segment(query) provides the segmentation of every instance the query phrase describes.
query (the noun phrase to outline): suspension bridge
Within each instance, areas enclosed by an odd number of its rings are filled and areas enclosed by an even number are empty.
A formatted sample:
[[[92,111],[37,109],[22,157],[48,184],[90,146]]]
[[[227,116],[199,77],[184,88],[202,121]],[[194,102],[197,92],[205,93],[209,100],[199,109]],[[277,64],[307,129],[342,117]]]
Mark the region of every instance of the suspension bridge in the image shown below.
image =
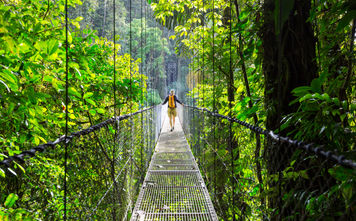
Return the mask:
[[[133,214],[132,220],[218,220],[216,214],[203,178],[200,173],[198,166],[187,142],[180,123],[178,121],[173,132],[170,131],[169,123],[167,118],[164,122],[161,134],[159,139],[139,195]]]
[[[335,164],[354,172],[356,166],[355,162],[345,159],[345,157],[312,145],[290,139],[239,120],[215,113],[203,108],[190,106],[178,108],[179,119],[173,132],[169,132],[168,119],[165,120],[166,110],[160,106],[155,106],[133,113],[109,119],[91,127],[59,138],[55,141],[47,143],[8,157],[0,163],[2,167],[11,168],[13,161],[24,164],[31,157],[37,156],[43,162],[42,155],[63,160],[63,152],[58,151],[66,144],[69,148],[68,158],[67,188],[62,190],[67,192],[67,219],[84,220],[104,220],[108,219],[119,220],[223,220],[244,219],[251,217],[258,219],[271,218],[281,220],[294,213],[300,219],[308,218],[307,214],[302,214],[297,211],[305,209],[303,205],[298,205],[302,199],[289,194],[290,190],[294,193],[329,189],[335,184],[331,177],[323,177],[323,169],[319,170],[313,178],[302,172],[306,164],[315,167],[315,162],[297,162],[287,170],[273,174],[262,174],[262,179],[269,185],[275,185],[280,187],[278,195],[282,196],[274,206],[280,209],[279,213],[272,212],[266,202],[268,191],[278,191],[272,186],[256,189],[261,186],[257,162],[261,163],[262,172],[266,170],[264,162],[244,152],[244,148],[239,148],[240,158],[244,159],[244,173],[235,172],[240,166],[234,162],[234,151],[229,150],[228,135],[216,131],[228,131],[230,122],[236,127],[240,126],[243,133],[260,134],[269,140],[301,150],[325,167]],[[97,178],[76,175],[84,172],[89,174],[93,169],[102,176]],[[239,146],[248,144],[251,140],[240,140]],[[16,182],[21,183],[27,179],[19,177]],[[268,176],[274,177],[271,182]],[[325,216],[329,213],[325,209]],[[101,197],[90,198],[97,195]],[[206,131],[208,124],[210,129]]]
[[[161,105],[149,106],[158,102],[151,101],[144,104],[144,80],[142,76],[140,80],[134,78],[135,67],[148,75],[149,89],[156,90],[160,68],[152,65],[151,69],[134,64],[132,53],[133,36],[132,25],[132,2],[127,0],[129,28],[129,39],[126,46],[130,52],[128,65],[117,68],[118,53],[116,29],[116,1],[113,0],[112,61],[112,65],[102,69],[112,69],[112,73],[100,77],[111,80],[112,88],[107,115],[113,117],[93,123],[89,111],[83,110],[90,122],[84,122],[84,126],[74,132],[69,130],[69,106],[79,99],[88,102],[84,97],[94,95],[81,94],[71,87],[70,70],[80,66],[78,60],[71,58],[73,37],[70,33],[70,22],[68,18],[68,4],[65,0],[65,37],[63,58],[61,69],[65,70],[63,84],[58,90],[65,91],[65,101],[62,105],[65,113],[65,134],[52,141],[35,146],[25,146],[16,151],[1,153],[0,170],[5,172],[0,184],[6,192],[2,195],[16,196],[5,199],[4,207],[0,204],[0,221],[4,217],[2,212],[6,210],[6,216],[17,209],[11,208],[17,199],[25,209],[36,214],[39,207],[45,220],[102,220],[163,221],[268,220],[354,220],[356,212],[355,182],[356,178],[356,163],[339,153],[324,149],[324,147],[283,136],[267,128],[262,128],[256,119],[255,124],[235,118],[232,102],[230,98],[220,102],[229,107],[224,110],[218,110],[216,101],[218,96],[214,86],[220,83],[215,76],[216,70],[215,58],[220,53],[229,68],[221,71],[229,76],[227,93],[234,91],[234,70],[232,56],[233,27],[231,22],[225,24],[226,30],[224,37],[230,45],[222,45],[225,51],[219,52],[215,40],[217,35],[215,25],[215,1],[212,2],[211,55],[206,56],[208,22],[204,22],[207,16],[204,8],[207,2],[202,1],[202,37],[201,58],[193,56],[192,66],[198,64],[198,77],[187,75],[193,96],[187,99],[187,105],[178,107],[178,120],[173,132],[169,131],[166,107]],[[140,41],[133,42],[140,45],[140,58],[150,57],[152,64],[165,59],[154,56],[154,43],[159,36],[156,22],[154,22],[155,30],[147,34],[148,26],[142,22],[150,15],[141,0]],[[197,85],[205,80],[205,59],[210,56],[212,61],[211,104],[208,109],[198,105],[206,103],[206,92]],[[122,100],[126,99],[127,103],[118,104],[118,87],[120,83],[127,93],[121,96]],[[151,38],[151,52],[145,55],[143,49],[149,34]],[[127,84],[118,81],[117,72],[125,72]],[[125,104],[125,114],[118,114],[119,106]],[[242,69],[246,69],[244,55],[241,51]],[[134,90],[142,97],[138,101],[133,98]],[[48,54],[58,49],[48,48]],[[169,68],[178,67],[178,61]],[[195,97],[195,87],[200,95]],[[134,85],[134,81],[140,81],[140,85]],[[282,56],[278,65],[282,66]],[[49,2],[45,18],[50,7]],[[239,44],[243,42],[240,35]],[[244,81],[248,83],[247,75]],[[20,208],[18,214],[23,214]]]

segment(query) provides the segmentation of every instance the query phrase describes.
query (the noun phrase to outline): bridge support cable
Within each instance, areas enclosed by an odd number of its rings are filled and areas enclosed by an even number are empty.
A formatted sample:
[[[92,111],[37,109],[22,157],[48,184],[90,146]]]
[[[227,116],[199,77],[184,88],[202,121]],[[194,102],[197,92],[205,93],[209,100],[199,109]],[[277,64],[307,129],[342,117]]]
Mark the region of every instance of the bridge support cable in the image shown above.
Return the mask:
[[[169,122],[165,119],[164,126],[147,173],[139,195],[136,204],[131,221],[158,220],[156,221],[179,220],[218,220],[207,189],[199,170],[198,166],[186,140],[180,123],[177,120],[174,132],[169,132]]]
[[[212,1],[213,14],[212,18],[213,24],[212,29],[212,68],[213,74],[212,72],[213,78],[213,85],[217,84],[216,83],[215,63],[215,0]],[[213,169],[213,179],[212,177],[213,183],[213,193],[214,199],[215,201],[216,193],[216,187],[215,189],[216,183],[216,173],[215,175],[216,167],[216,152],[213,157],[214,158]],[[212,141],[214,151],[214,153],[217,148],[216,147],[216,138],[215,140],[216,133],[215,135],[216,127],[216,122],[214,117],[213,121],[211,121],[212,126],[211,128],[213,131],[213,135],[212,133],[213,139],[213,143]],[[216,103],[216,87],[213,87],[213,112],[217,112]]]
[[[114,142],[112,150],[111,172],[112,185],[111,185],[109,189],[113,186],[112,191],[113,189],[113,193],[111,197],[112,197],[113,205],[116,205],[117,186],[117,181],[115,167],[116,162],[115,161],[116,156],[116,152],[120,147],[118,144],[119,139],[118,141],[120,126],[120,121],[116,121],[116,124],[114,128],[115,132],[114,137]],[[117,115],[117,109],[116,88],[116,57],[117,53],[116,44],[116,0],[113,0],[113,40],[114,44],[113,63],[113,85],[114,111],[114,117],[118,116]],[[115,207],[113,207],[112,214],[112,220],[116,220],[117,218],[116,216],[117,212]],[[102,202],[100,201],[99,201],[98,205]]]
[[[65,114],[65,132],[64,139],[67,140],[68,136],[68,112],[69,96],[68,92],[69,86],[69,81],[68,77],[69,71],[69,50],[68,52],[69,47],[68,40],[69,40],[68,35],[69,30],[68,15],[68,0],[65,0],[65,53],[66,58],[65,63]],[[64,185],[63,183],[64,188],[63,211],[64,211],[63,216],[63,220],[67,220],[67,170],[68,148],[68,144],[69,143],[65,142],[64,147]]]
[[[239,152],[238,147],[238,142],[235,137],[233,139],[232,127],[233,122],[229,121],[229,134],[228,143],[229,149],[231,156],[231,172],[230,170],[231,176],[230,174],[231,180],[231,185],[232,193],[231,191],[232,209],[232,220],[234,221],[236,220],[235,207],[235,197],[236,199],[235,192],[235,179],[231,179],[234,177],[235,173],[235,167],[234,162],[236,157],[237,159],[239,156],[234,157],[234,149],[237,149],[237,152]],[[234,73],[232,65],[232,12],[233,14],[232,6],[232,2],[233,1],[229,0],[229,8],[230,12],[229,25],[229,72],[230,74],[228,84],[228,98],[229,116],[231,119],[232,115],[232,102],[234,102],[233,92],[234,80]]]

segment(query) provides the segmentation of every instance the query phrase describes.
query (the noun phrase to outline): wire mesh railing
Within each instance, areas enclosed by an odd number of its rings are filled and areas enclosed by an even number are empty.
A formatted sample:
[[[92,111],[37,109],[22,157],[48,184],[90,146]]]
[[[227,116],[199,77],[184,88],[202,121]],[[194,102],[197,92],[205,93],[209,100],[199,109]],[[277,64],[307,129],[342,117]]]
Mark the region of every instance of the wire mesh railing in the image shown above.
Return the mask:
[[[161,106],[154,106],[137,112],[110,119],[84,130],[70,134],[66,142],[68,146],[67,173],[67,220],[129,220],[149,163],[162,126],[161,111]],[[63,199],[64,189],[63,185],[64,177],[64,150],[65,140],[62,136],[55,142],[42,145],[8,158],[0,162],[0,166],[7,170],[6,179],[1,179],[0,183],[3,190],[18,194],[17,207],[33,212],[42,211],[34,216],[41,220],[62,220],[64,211]],[[40,172],[39,167],[47,167],[47,175]],[[37,164],[31,164],[35,158]],[[45,152],[36,155],[37,151]],[[25,158],[28,154],[31,158]],[[11,174],[16,172],[17,176]],[[14,165],[18,165],[15,170]],[[48,165],[58,165],[53,167]]]
[[[188,106],[183,109],[179,109],[178,114],[183,126],[186,135],[204,178],[215,208],[220,220],[355,220],[356,191],[356,165],[354,161],[347,159],[343,156],[316,146],[290,139],[286,137],[281,137],[274,133],[238,120],[201,108]],[[256,151],[256,134],[264,135],[261,138],[262,147]],[[231,141],[231,150],[229,146],[229,137],[230,123],[234,135]]]

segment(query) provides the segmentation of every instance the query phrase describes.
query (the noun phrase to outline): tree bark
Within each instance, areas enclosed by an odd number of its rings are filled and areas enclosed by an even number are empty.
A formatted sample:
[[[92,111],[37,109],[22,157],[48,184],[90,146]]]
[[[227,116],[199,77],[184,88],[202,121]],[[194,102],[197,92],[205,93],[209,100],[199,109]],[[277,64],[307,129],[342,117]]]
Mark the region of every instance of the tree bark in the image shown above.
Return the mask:
[[[294,98],[291,92],[295,87],[310,85],[311,81],[317,76],[317,70],[315,48],[316,40],[314,36],[311,24],[307,21],[311,7],[311,2],[307,0],[295,0],[294,5],[285,23],[279,25],[280,32],[278,34],[275,25],[276,23],[280,23],[280,19],[276,20],[274,13],[276,0],[265,0],[263,5],[264,17],[264,21],[261,32],[262,36],[263,54],[263,70],[265,78],[265,103],[267,115],[266,124],[266,129],[279,131],[280,125],[282,117],[297,110],[298,105],[289,105]],[[278,174],[288,166],[290,158],[293,152],[293,148],[286,148],[268,140],[266,144],[264,156],[267,166],[268,174]],[[276,208],[282,205],[281,196],[274,196],[269,198],[269,207]],[[280,211],[279,217],[274,217],[274,219],[279,219],[289,214],[284,214]],[[287,130],[279,133],[286,136]],[[276,185],[276,183],[270,183],[269,185]]]

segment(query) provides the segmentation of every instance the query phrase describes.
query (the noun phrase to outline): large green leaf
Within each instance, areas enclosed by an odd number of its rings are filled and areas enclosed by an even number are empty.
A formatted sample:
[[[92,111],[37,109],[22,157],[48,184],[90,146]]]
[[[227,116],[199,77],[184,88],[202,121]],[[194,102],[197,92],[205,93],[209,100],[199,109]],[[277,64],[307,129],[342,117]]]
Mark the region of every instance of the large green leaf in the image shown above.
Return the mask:
[[[10,194],[9,194],[5,201],[4,206],[7,208],[12,208],[15,203],[18,199],[18,196],[16,194],[12,193]]]
[[[81,98],[81,94],[73,87],[69,87],[68,89],[68,93],[71,95],[73,95],[79,98]]]
[[[51,40],[47,42],[47,53],[49,56],[53,54],[57,51],[59,45],[58,40]]]
[[[335,166],[337,167],[330,168],[328,171],[334,178],[340,181],[346,181],[355,177],[356,176],[356,172],[354,170],[342,167],[343,166]]]
[[[4,81],[0,80],[0,83],[4,85],[8,91],[9,93],[10,91],[10,90],[6,83]]]
[[[356,10],[350,10],[348,11],[347,11],[345,15],[340,19],[338,25],[336,29],[336,32],[339,32],[340,31],[348,25],[350,25],[351,21],[354,19],[356,19]]]
[[[18,80],[17,76],[10,71],[11,70],[6,69],[2,69],[0,73],[0,79],[2,80],[3,84],[5,84],[8,89],[9,87],[12,91],[16,92],[17,91],[19,87],[18,84]]]
[[[0,167],[0,176],[4,178],[5,178],[5,173]]]

